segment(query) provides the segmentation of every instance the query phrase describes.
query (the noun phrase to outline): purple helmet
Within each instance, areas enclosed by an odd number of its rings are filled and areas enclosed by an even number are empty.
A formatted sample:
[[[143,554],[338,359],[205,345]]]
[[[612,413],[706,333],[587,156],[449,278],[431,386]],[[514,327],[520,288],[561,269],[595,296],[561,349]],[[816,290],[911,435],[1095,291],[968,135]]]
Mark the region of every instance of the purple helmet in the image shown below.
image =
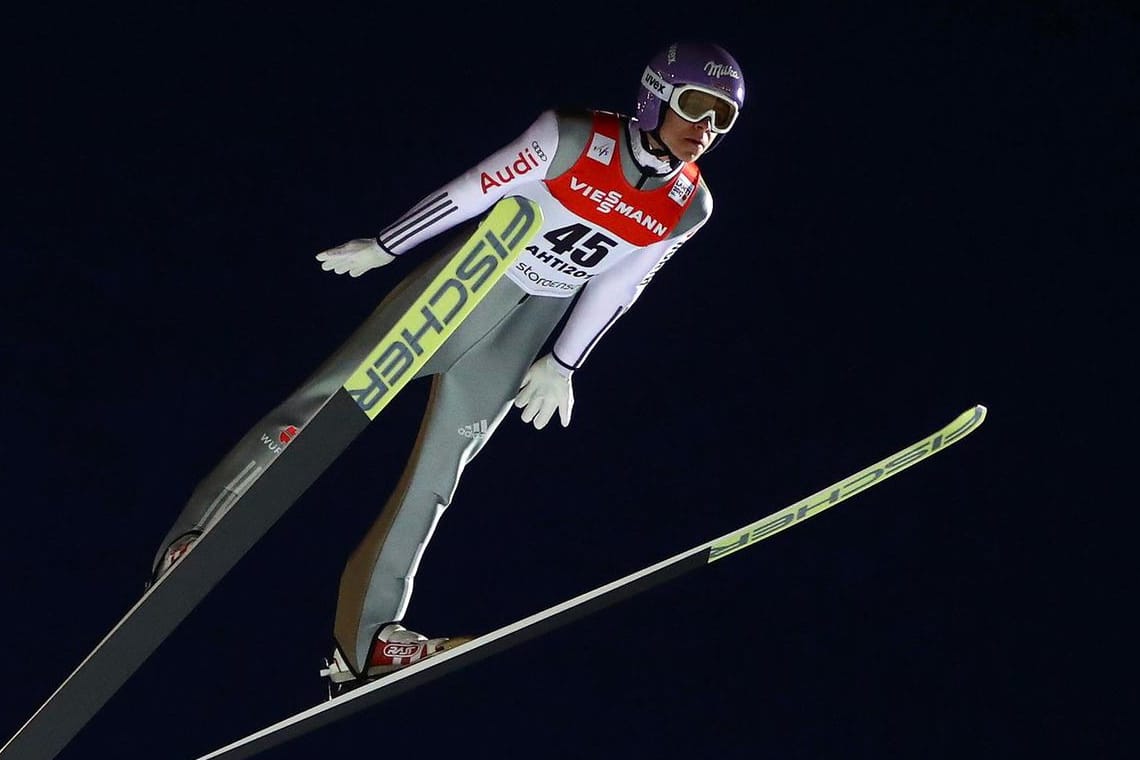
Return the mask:
[[[635,113],[644,130],[653,131],[660,127],[663,115],[662,104],[668,104],[684,118],[695,121],[712,116],[713,131],[721,135],[729,130],[743,105],[745,93],[744,81],[739,64],[724,48],[711,43],[676,42],[665,48],[650,61],[642,75]],[[717,104],[715,112],[709,106],[709,98],[700,96],[684,97],[690,91],[717,95],[728,104]],[[693,104],[686,109],[686,100],[691,100]]]

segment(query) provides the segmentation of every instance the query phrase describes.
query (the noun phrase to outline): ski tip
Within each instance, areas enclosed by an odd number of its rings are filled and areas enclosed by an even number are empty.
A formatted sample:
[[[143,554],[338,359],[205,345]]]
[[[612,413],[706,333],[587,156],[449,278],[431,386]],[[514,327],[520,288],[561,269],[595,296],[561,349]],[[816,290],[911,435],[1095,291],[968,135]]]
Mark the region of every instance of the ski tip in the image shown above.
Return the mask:
[[[984,422],[988,412],[988,408],[982,404],[976,404],[968,409],[959,416],[959,420],[964,422],[968,421],[967,427],[971,430]]]
[[[981,404],[977,404],[962,413],[939,435],[945,443],[951,443],[970,433],[985,421],[988,410],[986,406]]]

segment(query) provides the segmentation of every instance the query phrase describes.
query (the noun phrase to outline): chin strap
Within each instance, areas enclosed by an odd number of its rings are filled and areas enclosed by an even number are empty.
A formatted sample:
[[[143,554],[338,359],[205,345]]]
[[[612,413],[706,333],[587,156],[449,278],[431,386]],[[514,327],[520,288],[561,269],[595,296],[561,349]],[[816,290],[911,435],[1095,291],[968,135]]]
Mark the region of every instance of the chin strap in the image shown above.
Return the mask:
[[[659,128],[655,128],[650,131],[642,131],[640,137],[642,146],[646,152],[655,157],[666,160],[670,166],[670,170],[675,169],[682,161],[669,150],[660,136]],[[648,138],[652,137],[661,148],[657,148],[653,147]]]
[[[650,134],[657,140],[656,130],[648,131],[640,130],[632,121],[626,132],[626,140],[634,163],[641,176],[635,187],[640,189],[646,181],[652,178],[660,179],[671,174],[683,163],[666,149],[653,148],[649,141]]]
[[[671,169],[675,169],[683,161],[672,153],[660,138],[659,127],[649,131],[641,131],[641,144],[645,151],[653,156],[667,160],[670,164]],[[703,155],[705,155],[712,151],[724,138],[724,134],[714,135]],[[648,140],[650,136],[663,148],[653,148]]]

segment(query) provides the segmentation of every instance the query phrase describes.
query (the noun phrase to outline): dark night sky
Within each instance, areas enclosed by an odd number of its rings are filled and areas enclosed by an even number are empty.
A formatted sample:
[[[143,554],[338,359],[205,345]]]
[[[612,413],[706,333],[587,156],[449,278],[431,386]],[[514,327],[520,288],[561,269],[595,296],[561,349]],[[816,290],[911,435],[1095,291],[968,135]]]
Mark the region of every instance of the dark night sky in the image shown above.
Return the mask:
[[[397,265],[354,281],[321,273],[314,253],[376,231],[424,195],[522,131],[544,107],[572,103],[628,112],[644,62],[674,36],[714,38],[737,55],[748,82],[748,101],[736,131],[702,165],[717,202],[712,222],[668,265],[576,377],[574,423],[537,432],[512,417],[468,471],[419,573],[408,624],[433,635],[488,631],[754,521],[928,434],[977,402],[989,406],[989,421],[961,445],[789,532],[267,754],[266,760],[318,757],[646,757],[910,758],[1111,757],[1124,748],[1122,631],[1113,617],[1125,555],[1104,548],[1124,499],[1097,494],[1112,474],[1095,423],[1120,424],[1129,345],[1119,264],[1136,243],[1139,19],[1121,4],[1061,2],[801,3],[793,11],[682,3],[470,10],[461,20],[429,5],[396,20],[374,3],[371,10],[94,12],[47,10],[4,27],[3,357],[5,520],[0,536],[2,633],[0,733],[10,736],[140,596],[154,549],[194,485],[239,436],[322,360],[406,272]],[[426,383],[410,387],[240,563],[60,756],[186,760],[319,701],[340,568],[399,475],[426,396]]]

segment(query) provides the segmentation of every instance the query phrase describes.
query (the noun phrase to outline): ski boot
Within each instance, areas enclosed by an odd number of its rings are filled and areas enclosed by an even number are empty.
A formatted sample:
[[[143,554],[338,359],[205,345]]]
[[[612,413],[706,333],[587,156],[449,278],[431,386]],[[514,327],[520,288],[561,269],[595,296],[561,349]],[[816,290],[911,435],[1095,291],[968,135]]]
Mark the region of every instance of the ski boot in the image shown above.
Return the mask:
[[[391,623],[381,628],[373,642],[368,659],[368,665],[362,677],[352,671],[339,647],[335,648],[331,661],[326,661],[326,667],[319,673],[329,679],[329,698],[334,698],[383,676],[470,641],[473,637],[430,638],[409,630],[397,623]]]
[[[190,551],[197,540],[202,535],[202,531],[194,530],[180,536],[170,544],[145,586],[147,590],[157,583],[173,566],[179,559]]]

